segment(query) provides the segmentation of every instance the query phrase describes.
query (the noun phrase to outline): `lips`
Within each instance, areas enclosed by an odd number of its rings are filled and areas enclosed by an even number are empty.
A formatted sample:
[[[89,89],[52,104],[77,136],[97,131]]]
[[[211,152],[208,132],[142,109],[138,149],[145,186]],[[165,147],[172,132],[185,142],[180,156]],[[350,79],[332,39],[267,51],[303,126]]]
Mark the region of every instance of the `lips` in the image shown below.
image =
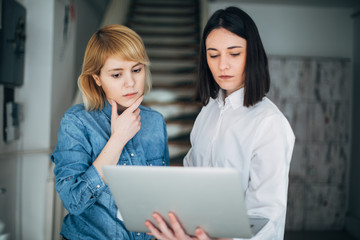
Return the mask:
[[[137,92],[131,92],[133,93],[129,93],[122,95],[125,97],[129,98],[133,97],[137,95]]]
[[[228,75],[220,75],[219,78],[224,80],[232,78],[234,76]]]

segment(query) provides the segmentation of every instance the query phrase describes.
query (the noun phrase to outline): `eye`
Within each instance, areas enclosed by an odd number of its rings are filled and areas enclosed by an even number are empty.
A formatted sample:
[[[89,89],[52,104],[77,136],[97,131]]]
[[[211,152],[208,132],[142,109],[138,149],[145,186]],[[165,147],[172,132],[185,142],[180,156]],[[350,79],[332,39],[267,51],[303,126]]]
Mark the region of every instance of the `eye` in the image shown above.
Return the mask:
[[[112,77],[117,78],[118,78],[122,75],[119,73],[117,74],[113,74]]]
[[[142,67],[138,68],[137,68],[133,70],[134,73],[138,73],[141,72],[142,68]]]
[[[231,53],[231,56],[239,56],[241,54],[239,53]]]
[[[209,58],[215,58],[219,56],[220,55],[210,55],[212,54],[208,55],[211,57]]]

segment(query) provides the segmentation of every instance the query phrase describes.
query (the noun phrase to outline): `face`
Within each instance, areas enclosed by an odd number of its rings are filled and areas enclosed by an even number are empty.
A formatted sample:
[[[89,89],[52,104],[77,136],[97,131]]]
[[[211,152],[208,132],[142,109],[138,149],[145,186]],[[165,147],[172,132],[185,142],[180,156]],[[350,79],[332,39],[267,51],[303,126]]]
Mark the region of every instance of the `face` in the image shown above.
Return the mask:
[[[246,63],[246,53],[247,41],[243,38],[223,28],[219,28],[211,31],[206,40],[206,49],[208,65],[216,82],[225,93],[225,96],[229,96],[230,94],[244,86],[245,74],[244,72]]]
[[[122,111],[134,103],[138,98],[144,94],[145,78],[145,66],[139,62],[127,61],[124,60],[120,57],[114,56],[110,56],[105,62],[103,67],[102,67],[100,75],[93,75],[94,78],[97,85],[102,87],[103,90],[109,103],[111,103],[111,98],[117,103],[119,111]]]

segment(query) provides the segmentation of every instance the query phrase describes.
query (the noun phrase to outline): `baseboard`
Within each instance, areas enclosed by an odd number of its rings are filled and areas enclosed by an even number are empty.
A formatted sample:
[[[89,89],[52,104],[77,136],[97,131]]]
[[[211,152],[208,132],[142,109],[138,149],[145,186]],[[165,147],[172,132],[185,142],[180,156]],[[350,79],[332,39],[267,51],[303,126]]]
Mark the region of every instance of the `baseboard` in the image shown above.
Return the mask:
[[[360,240],[360,227],[359,229],[360,223],[360,219],[352,216],[348,216],[346,217],[345,228],[346,230],[357,239]]]

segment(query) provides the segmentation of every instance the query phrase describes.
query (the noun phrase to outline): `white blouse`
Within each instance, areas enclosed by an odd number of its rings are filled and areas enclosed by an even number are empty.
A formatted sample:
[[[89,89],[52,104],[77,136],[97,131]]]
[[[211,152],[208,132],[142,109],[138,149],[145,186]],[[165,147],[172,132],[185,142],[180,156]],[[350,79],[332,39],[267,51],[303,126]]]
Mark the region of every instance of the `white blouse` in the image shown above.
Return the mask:
[[[192,147],[184,159],[184,166],[215,167],[230,167],[235,168],[241,172],[243,177],[243,186],[245,193],[245,199],[248,210],[248,215],[265,217],[270,219],[266,226],[251,239],[255,240],[276,239],[283,239],[284,234],[288,185],[288,176],[291,158],[295,140],[293,132],[287,120],[277,107],[266,97],[254,106],[248,108],[243,106],[244,90],[243,88],[229,95],[224,102],[222,90],[217,99],[210,99],[208,105],[203,107],[196,120],[190,136]]]

